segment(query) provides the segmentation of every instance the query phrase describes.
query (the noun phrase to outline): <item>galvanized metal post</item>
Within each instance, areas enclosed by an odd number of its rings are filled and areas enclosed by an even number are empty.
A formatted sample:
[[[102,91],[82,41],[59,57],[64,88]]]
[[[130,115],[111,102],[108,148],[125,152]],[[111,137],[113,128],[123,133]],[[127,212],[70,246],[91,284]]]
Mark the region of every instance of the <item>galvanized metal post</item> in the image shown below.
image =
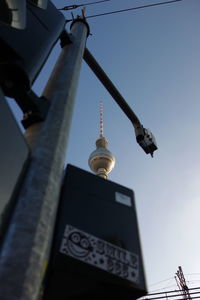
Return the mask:
[[[33,149],[31,163],[19,195],[18,201],[0,253],[0,299],[5,300],[33,300],[37,299],[45,267],[48,262],[48,258],[53,232],[62,177],[65,158],[66,148],[73,109],[75,96],[86,40],[88,33],[88,26],[85,20],[79,18],[74,21],[71,28],[72,38],[72,44],[66,45],[63,49],[45,89],[44,94],[52,103],[47,118],[42,127],[37,146]]]

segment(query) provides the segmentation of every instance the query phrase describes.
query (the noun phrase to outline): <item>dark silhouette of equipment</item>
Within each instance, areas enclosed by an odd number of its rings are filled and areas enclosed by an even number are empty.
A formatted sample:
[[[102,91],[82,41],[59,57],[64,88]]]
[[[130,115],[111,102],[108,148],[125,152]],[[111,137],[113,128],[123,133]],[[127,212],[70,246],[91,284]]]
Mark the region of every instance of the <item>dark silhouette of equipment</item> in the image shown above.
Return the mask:
[[[64,17],[51,2],[46,0],[40,1],[26,1],[20,0],[16,1],[10,0],[2,0],[0,6],[0,46],[1,50],[0,55],[0,85],[7,96],[14,97],[19,94],[21,90],[30,90],[31,86],[39,73],[52,49],[59,38],[64,29],[65,21]]]

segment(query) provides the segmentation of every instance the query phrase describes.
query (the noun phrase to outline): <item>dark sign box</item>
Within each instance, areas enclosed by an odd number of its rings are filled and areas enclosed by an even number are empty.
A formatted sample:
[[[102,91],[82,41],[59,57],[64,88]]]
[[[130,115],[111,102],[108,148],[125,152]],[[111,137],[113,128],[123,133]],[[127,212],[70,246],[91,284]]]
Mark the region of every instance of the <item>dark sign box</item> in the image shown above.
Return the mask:
[[[53,246],[52,254],[47,277],[44,299],[49,300],[57,299],[61,300],[68,299],[83,299],[92,300],[101,299],[120,298],[124,300],[131,300],[136,299],[146,294],[146,287],[136,214],[133,191],[120,185],[104,179],[68,164],[61,195]]]

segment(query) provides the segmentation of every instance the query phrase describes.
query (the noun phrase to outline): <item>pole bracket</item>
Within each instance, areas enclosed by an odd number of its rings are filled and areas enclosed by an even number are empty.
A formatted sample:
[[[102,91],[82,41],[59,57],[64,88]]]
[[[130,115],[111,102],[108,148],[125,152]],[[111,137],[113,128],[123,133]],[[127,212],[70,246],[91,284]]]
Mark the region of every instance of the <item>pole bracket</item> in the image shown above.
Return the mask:
[[[18,92],[16,96],[15,94],[15,99],[22,111],[24,116],[21,122],[24,128],[26,129],[30,126],[38,122],[43,122],[45,119],[47,115],[50,105],[50,101],[45,98],[44,96],[40,97],[38,97],[32,90],[28,92],[24,91],[22,91]]]
[[[72,28],[75,23],[80,22],[84,23],[86,25],[87,29],[87,38],[90,34],[90,28],[87,22],[85,17],[83,17],[84,15],[81,17],[82,16],[77,16],[77,18],[73,20],[70,26],[70,30]]]

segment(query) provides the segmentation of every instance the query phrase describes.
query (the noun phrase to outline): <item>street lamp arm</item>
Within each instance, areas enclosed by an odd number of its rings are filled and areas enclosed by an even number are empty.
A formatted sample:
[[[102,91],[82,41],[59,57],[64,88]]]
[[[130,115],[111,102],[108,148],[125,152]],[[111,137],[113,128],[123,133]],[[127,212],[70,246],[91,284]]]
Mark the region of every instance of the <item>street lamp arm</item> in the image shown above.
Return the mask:
[[[95,59],[87,48],[85,48],[84,55],[84,57],[83,55],[85,61],[95,74],[113,98],[123,111],[129,119],[133,125],[135,130],[136,138],[137,141],[141,147],[142,147],[146,154],[151,154],[151,156],[153,156],[153,152],[158,149],[157,148],[156,142],[154,137],[150,130],[143,127],[140,121],[136,115],[127,103],[123,97],[115,86]]]
[[[95,74],[113,98],[123,111],[132,123],[134,127],[135,128],[139,126],[141,126],[141,124],[138,118],[134,112],[132,110],[123,97],[113,83],[109,78],[107,75],[87,48],[86,47],[84,54],[84,59],[85,61]]]

